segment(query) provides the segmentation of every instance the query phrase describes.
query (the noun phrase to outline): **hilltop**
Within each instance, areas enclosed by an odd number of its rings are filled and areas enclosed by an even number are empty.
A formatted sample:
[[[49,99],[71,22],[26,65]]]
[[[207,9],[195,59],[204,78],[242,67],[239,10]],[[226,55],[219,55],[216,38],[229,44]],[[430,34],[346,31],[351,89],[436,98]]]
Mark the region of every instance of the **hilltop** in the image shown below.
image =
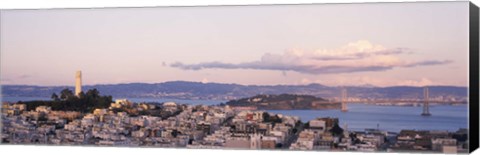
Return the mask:
[[[252,106],[258,109],[273,110],[280,110],[303,109],[340,109],[340,103],[336,103],[330,102],[322,98],[318,98],[314,96],[306,95],[282,94],[280,95],[257,95],[252,97],[239,99],[240,100],[232,100],[226,103],[226,105],[233,106]]]

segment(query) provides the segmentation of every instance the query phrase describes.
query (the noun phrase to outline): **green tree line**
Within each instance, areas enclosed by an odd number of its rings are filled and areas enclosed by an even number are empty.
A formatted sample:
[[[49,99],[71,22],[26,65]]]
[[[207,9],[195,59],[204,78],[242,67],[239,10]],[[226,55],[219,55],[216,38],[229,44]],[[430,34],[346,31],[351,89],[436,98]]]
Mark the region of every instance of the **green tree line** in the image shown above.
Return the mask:
[[[39,106],[49,106],[53,109],[51,110],[68,111],[89,112],[93,112],[94,109],[101,108],[108,108],[112,102],[112,96],[104,96],[100,95],[100,92],[96,89],[89,89],[86,93],[82,92],[77,96],[69,89],[63,89],[58,96],[55,92],[51,96],[52,100],[48,101],[34,101],[18,102],[26,105],[27,110],[35,110]]]

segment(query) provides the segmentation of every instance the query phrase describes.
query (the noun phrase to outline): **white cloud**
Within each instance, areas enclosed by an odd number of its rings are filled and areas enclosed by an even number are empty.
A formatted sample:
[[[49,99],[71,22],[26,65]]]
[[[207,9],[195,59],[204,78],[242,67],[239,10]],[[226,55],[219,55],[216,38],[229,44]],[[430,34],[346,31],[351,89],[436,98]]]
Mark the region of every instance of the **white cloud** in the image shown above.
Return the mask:
[[[291,71],[308,74],[323,74],[346,73],[390,70],[399,67],[414,67],[452,63],[450,60],[434,60],[412,61],[402,60],[399,55],[412,53],[411,51],[405,48],[387,48],[381,45],[371,43],[365,40],[360,40],[335,49],[320,49],[311,51],[299,49],[292,49],[287,51],[282,54],[275,54],[267,53],[262,56],[260,60],[240,63],[235,64],[216,61],[193,64],[186,64],[179,62],[174,63],[169,66],[187,70],[218,69],[247,69],[268,70]]]
[[[201,83],[208,83],[210,81],[206,78],[203,78],[201,81]]]
[[[308,84],[312,83],[312,81],[306,78],[302,78],[304,79],[301,79],[300,83],[303,84]]]
[[[321,84],[326,84],[330,86],[370,86],[368,87],[375,86],[381,87],[388,86],[417,86],[422,87],[420,86],[437,85],[442,85],[425,77],[416,79],[395,79],[383,77],[365,76],[336,76],[333,78],[301,78],[296,81],[295,80],[295,84],[304,84],[302,85],[314,83]]]

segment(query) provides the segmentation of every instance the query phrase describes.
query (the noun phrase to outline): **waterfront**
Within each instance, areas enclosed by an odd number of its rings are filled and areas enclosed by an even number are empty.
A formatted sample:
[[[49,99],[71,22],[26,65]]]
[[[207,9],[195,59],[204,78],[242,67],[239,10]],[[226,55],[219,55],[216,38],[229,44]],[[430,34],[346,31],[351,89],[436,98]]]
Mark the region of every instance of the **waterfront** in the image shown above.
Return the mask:
[[[348,104],[349,112],[342,112],[338,110],[268,110],[269,112],[290,115],[299,116],[302,121],[306,121],[311,120],[317,117],[335,117],[339,118],[341,125],[347,124],[349,130],[362,130],[366,128],[372,128],[376,129],[378,124],[380,129],[389,131],[398,132],[402,129],[431,130],[442,130],[455,131],[461,128],[467,128],[468,122],[468,105],[457,105],[453,106],[449,105],[441,105],[431,106],[430,109],[432,116],[425,117],[420,115],[422,111],[422,107],[404,106],[381,106],[366,104]]]
[[[378,123],[379,129],[389,131],[398,132],[402,129],[431,130],[442,130],[455,131],[461,128],[467,128],[468,114],[468,105],[435,105],[430,107],[431,116],[427,117],[419,116],[422,111],[422,107],[404,106],[380,106],[368,104],[348,104],[348,112],[342,112],[339,110],[268,110],[269,112],[295,116],[299,116],[302,121],[306,122],[317,117],[338,117],[342,126],[346,123],[349,130],[362,130],[366,128],[372,128],[376,129]],[[170,101],[195,105],[201,104],[210,105],[218,104],[225,101],[192,100],[165,99],[147,98],[130,98],[128,99],[134,102],[163,102]],[[49,98],[19,97],[6,97],[1,99],[4,101],[11,101],[40,99],[49,100]]]
[[[193,101],[185,100],[174,100],[178,103],[170,102],[159,103],[167,100],[134,98],[130,100],[120,99],[113,102],[109,96],[101,96],[93,97],[94,93],[90,91],[80,98],[71,95],[62,100],[44,102],[6,103],[2,106],[2,126],[1,142],[13,144],[95,145],[102,146],[130,146],[175,147],[220,149],[226,148],[265,149],[314,150],[373,151],[401,150],[423,151],[427,150],[444,152],[443,147],[454,147],[453,152],[465,152],[468,132],[458,128],[464,128],[466,118],[461,117],[466,109],[466,105],[451,106],[445,105],[436,105],[431,107],[432,116],[422,117],[416,112],[422,107],[390,106],[383,106],[367,104],[350,104],[348,113],[338,110],[269,110],[269,115],[262,110],[243,110],[226,106],[195,106],[201,103],[217,105],[216,101],[206,102],[198,100]],[[133,99],[137,102],[147,102],[156,104],[133,104]],[[421,145],[423,141],[432,141],[427,145]],[[297,122],[301,120],[310,124],[306,125]],[[382,131],[394,131],[396,135]],[[341,126],[347,124],[348,126],[339,127],[336,122]]]

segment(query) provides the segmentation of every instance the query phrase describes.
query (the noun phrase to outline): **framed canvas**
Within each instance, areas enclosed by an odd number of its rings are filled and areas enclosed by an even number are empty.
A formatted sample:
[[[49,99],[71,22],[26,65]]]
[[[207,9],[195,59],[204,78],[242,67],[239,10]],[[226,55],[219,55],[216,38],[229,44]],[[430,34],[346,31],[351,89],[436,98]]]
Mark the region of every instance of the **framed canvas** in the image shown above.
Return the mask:
[[[368,3],[334,4],[262,5],[163,7],[48,9],[3,9],[0,13],[1,145],[93,146],[102,146],[149,148],[253,150],[279,150],[337,152],[450,153],[469,153],[478,148],[479,134],[479,8],[469,1],[440,2]]]

